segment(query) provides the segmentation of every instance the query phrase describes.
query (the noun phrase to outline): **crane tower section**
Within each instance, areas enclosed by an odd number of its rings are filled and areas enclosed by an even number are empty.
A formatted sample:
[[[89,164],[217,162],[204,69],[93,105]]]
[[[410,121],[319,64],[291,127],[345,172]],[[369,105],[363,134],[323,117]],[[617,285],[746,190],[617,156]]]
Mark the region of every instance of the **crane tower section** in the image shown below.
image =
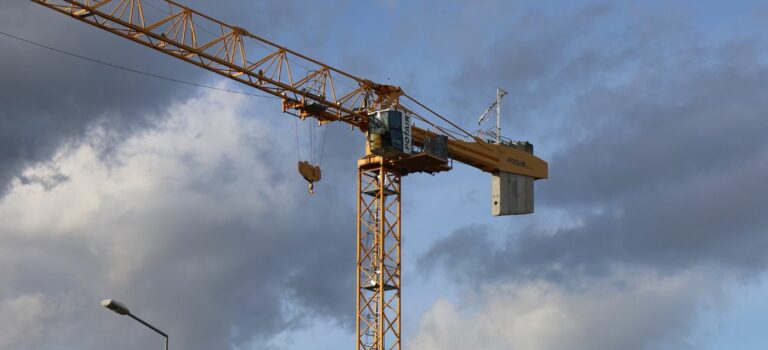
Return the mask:
[[[356,320],[357,350],[401,350],[400,338],[401,332],[401,181],[401,174],[396,170],[391,168],[381,156],[369,155],[358,160],[357,245],[357,315]]]

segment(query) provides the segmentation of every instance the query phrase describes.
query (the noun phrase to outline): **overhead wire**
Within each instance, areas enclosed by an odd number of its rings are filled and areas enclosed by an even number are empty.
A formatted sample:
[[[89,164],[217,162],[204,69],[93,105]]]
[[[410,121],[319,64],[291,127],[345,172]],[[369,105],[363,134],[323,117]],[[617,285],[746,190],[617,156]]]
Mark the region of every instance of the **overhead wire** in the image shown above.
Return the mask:
[[[168,81],[191,86],[219,91],[256,97],[275,99],[279,99],[279,97],[234,90],[193,82],[183,80],[154,73],[147,72],[115,64],[78,54],[72,52],[46,45],[27,39],[1,31],[0,35],[20,41],[31,45],[49,50],[65,55],[101,65],[145,76]]]
[[[190,86],[223,92],[270,99],[280,99],[280,97],[234,90],[195,82],[188,81],[124,66],[54,47],[8,33],[0,31],[0,35],[37,47],[96,64],[144,76]],[[461,133],[474,139],[471,134],[449,120],[405,93],[404,97],[412,101],[427,111],[461,132],[457,132],[435,124],[414,112],[414,116],[447,135],[458,140]],[[319,154],[316,153],[316,128],[310,124],[310,161],[318,165],[322,162],[328,131],[327,124],[323,132],[322,141]],[[300,142],[298,128],[298,121],[294,119],[297,147],[297,158],[301,161],[300,148]],[[308,72],[312,70],[293,59],[287,57],[288,61],[302,68]],[[337,83],[348,88],[354,88],[340,79],[336,79]],[[164,13],[169,13],[147,2],[150,7]],[[210,34],[216,35],[206,28],[198,26],[204,31]],[[258,45],[265,46],[258,41],[254,40]],[[414,110],[403,103],[404,107]]]
[[[443,132],[447,136],[451,137],[456,140],[460,140],[465,137],[458,131],[451,130],[433,123],[424,117],[416,113],[414,108],[413,108],[404,102],[400,102],[400,105],[404,107],[412,113],[413,117],[424,122],[428,125],[433,127],[437,130]]]
[[[56,48],[0,31],[0,35],[20,41],[34,46],[53,51],[57,53],[65,55],[101,65],[128,72],[181,84],[219,91],[256,97],[275,99],[279,99],[278,97],[227,89],[204,84],[187,81],[126,67],[60,49]],[[300,148],[300,142],[298,130],[298,118],[294,118],[296,139],[297,146],[296,148],[298,160],[301,160]],[[310,125],[310,143],[311,147],[310,154],[311,160],[314,164],[315,153],[314,148],[314,130]],[[324,150],[325,138],[324,136],[322,149]],[[327,133],[327,125],[326,127],[326,135]],[[320,156],[322,159],[322,152]]]
[[[437,117],[446,122],[455,128],[459,130],[471,138],[474,136],[457,125],[441,115],[420,102],[407,94],[402,95],[407,98]]]
[[[1,31],[1,35],[35,46],[93,63],[132,73],[185,85],[219,91],[229,93],[272,99],[280,99],[279,97],[241,91],[218,87],[210,85],[187,81],[171,77],[127,67],[86,56],[50,46]],[[440,126],[429,121],[425,118],[415,113],[416,118],[457,139],[459,134],[463,134],[470,138],[474,138],[474,136],[438,113],[423,104],[409,95],[404,93],[404,97],[412,101],[430,113],[458,130],[454,131]],[[288,61],[308,71],[312,71],[310,68],[300,63],[294,59],[288,58]],[[171,14],[147,1],[144,3],[158,11],[168,14]],[[354,88],[340,79],[336,79],[336,83],[349,88]],[[203,26],[197,26],[201,29],[211,35],[217,35]],[[269,49],[257,40],[255,42],[265,48]],[[324,137],[322,149],[324,149],[325,135]],[[297,144],[298,142],[298,129],[297,131]],[[313,135],[310,139],[314,140]]]

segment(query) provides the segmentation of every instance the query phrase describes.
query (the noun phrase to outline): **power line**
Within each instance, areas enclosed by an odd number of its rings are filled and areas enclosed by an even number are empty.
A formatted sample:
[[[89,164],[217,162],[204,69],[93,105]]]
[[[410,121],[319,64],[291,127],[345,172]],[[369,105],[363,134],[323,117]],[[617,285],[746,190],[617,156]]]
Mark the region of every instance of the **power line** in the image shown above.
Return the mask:
[[[77,54],[67,51],[49,46],[26,39],[0,31],[0,35],[8,37],[28,44],[56,52],[62,54],[90,62],[129,72],[154,78],[168,81],[191,86],[209,89],[224,92],[251,96],[256,97],[275,99],[279,99],[278,97],[252,93],[222,88],[204,84],[182,80],[153,73],[146,72],[131,68],[126,67],[96,59]]]

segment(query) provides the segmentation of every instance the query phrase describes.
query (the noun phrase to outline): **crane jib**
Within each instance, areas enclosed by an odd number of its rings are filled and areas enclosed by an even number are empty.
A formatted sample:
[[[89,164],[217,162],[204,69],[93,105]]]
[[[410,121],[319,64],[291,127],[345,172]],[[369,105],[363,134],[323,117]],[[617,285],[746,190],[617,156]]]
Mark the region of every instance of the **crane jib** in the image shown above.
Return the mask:
[[[106,0],[97,2],[88,0],[30,0],[84,22],[131,40],[283,99],[285,110],[293,109],[302,117],[313,116],[323,121],[338,121],[350,124],[365,132],[367,128],[367,113],[394,106],[415,114],[399,105],[398,98],[405,94],[400,87],[375,83],[367,79],[359,78],[250,33],[244,29],[218,21],[209,16],[168,0],[158,0],[168,4],[169,11],[152,18],[141,0]],[[509,164],[505,158],[496,156],[499,151],[476,139],[477,151],[461,152],[465,141],[448,138],[450,158],[488,172],[501,171],[515,172],[522,168]],[[537,179],[547,178],[546,162],[527,162],[536,174]],[[298,66],[308,67],[306,78],[297,77]],[[415,124],[412,128],[413,145],[420,145]],[[206,32],[223,33],[215,36],[205,36]],[[436,130],[444,129],[435,125]],[[257,55],[259,49],[264,51]]]

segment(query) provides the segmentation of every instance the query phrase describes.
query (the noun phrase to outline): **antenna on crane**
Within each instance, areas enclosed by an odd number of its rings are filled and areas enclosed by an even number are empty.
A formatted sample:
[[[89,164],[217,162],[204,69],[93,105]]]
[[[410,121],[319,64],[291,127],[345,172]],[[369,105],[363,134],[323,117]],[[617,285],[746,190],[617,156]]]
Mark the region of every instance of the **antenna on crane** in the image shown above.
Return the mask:
[[[500,144],[501,138],[500,118],[501,112],[501,101],[504,96],[508,94],[507,92],[502,89],[497,87],[496,92],[496,100],[488,107],[484,111],[480,116],[478,120],[478,126],[487,119],[488,115],[495,106],[496,112],[496,125],[495,129],[484,130],[480,130],[480,133],[486,135],[495,137],[496,144]]]

